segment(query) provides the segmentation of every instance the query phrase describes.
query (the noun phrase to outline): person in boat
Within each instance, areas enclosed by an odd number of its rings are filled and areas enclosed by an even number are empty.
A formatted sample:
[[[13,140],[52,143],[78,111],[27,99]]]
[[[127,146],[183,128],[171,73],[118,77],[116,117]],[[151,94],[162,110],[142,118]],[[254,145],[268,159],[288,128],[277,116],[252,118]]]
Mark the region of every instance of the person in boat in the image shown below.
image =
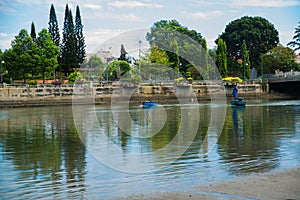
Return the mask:
[[[151,102],[151,97],[148,97],[148,102]]]
[[[237,87],[235,85],[232,92],[232,96],[233,96],[235,100],[237,99],[238,91]]]
[[[243,99],[242,98],[238,98],[238,91],[237,86],[235,86],[232,92],[232,96],[233,96],[235,100],[242,101]]]

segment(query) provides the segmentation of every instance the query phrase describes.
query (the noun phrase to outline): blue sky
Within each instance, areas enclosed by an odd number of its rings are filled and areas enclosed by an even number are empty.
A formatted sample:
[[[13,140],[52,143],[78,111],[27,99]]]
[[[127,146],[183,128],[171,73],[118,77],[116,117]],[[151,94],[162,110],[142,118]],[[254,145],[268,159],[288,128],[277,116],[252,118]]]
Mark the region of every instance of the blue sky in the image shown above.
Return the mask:
[[[11,40],[24,28],[30,32],[31,21],[35,23],[37,33],[43,28],[48,28],[49,12],[52,3],[55,8],[60,30],[62,30],[63,19],[65,6],[67,3],[72,10],[73,16],[75,16],[75,6],[79,5],[84,28],[84,33],[86,40],[87,52],[92,52],[100,44],[109,38],[125,31],[129,31],[141,28],[150,28],[154,22],[163,19],[177,19],[182,25],[201,33],[203,37],[207,38],[208,47],[211,48],[215,47],[214,41],[224,30],[226,25],[230,22],[243,16],[260,16],[265,18],[271,22],[279,32],[280,40],[281,44],[286,45],[292,38],[300,20],[300,0],[250,0],[246,1],[240,0],[187,0],[185,1],[179,0],[92,0],[76,1],[72,0],[68,1],[62,0],[0,0],[0,49],[4,50],[10,48]]]

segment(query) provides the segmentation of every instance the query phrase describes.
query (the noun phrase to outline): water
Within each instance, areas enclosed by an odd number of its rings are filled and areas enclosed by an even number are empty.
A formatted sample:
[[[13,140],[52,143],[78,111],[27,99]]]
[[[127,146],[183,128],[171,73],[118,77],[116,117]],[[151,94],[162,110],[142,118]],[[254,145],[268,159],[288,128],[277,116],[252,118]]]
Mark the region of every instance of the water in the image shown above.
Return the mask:
[[[157,191],[184,191],[195,185],[203,185],[249,174],[273,171],[300,166],[300,101],[282,101],[260,102],[248,102],[247,108],[233,108],[229,106],[205,104],[197,105],[166,105],[149,110],[134,106],[129,110],[113,109],[99,106],[94,109],[83,107],[73,111],[70,106],[58,107],[25,108],[15,109],[0,109],[0,199],[107,199],[121,197],[139,193],[146,194]],[[207,132],[213,133],[219,121],[222,126],[222,131],[217,141],[212,137],[207,137]],[[220,109],[226,111],[222,122],[222,113],[216,115],[213,109]],[[199,118],[194,116],[199,112]],[[134,120],[129,121],[129,115]],[[193,136],[195,126],[197,131]],[[124,112],[129,114],[126,118]],[[200,124],[195,124],[198,119]]]

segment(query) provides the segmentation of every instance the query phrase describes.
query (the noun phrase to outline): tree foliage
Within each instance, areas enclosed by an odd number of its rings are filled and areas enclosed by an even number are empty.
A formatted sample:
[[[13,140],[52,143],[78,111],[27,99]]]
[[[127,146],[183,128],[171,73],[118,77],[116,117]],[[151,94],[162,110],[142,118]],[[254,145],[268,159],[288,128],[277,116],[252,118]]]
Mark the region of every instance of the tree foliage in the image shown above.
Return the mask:
[[[49,75],[57,68],[58,64],[57,58],[58,58],[59,53],[59,49],[52,41],[50,33],[48,33],[46,29],[42,29],[39,33],[37,40],[37,44],[39,49],[38,53],[39,61],[38,63],[39,69],[38,71],[42,74],[43,81],[43,83],[45,79],[45,75]]]
[[[3,56],[3,60],[5,60],[5,67],[9,72],[9,77],[15,80],[18,79],[22,79],[33,78],[34,76],[38,76],[41,74],[44,78],[46,74],[50,74],[57,66],[57,57],[59,53],[59,49],[52,41],[49,33],[44,29],[39,33],[38,37],[35,42],[25,29],[22,29],[12,42],[12,48],[5,51]]]
[[[262,56],[262,66],[265,74],[266,73],[274,73],[276,69],[277,70],[284,71],[295,70],[299,70],[299,64],[295,63],[294,57],[294,53],[292,49],[288,47],[284,47],[281,45],[278,46],[272,49],[267,53],[263,55]]]
[[[178,69],[179,66],[181,72],[186,72],[190,63],[187,59],[179,55],[188,55],[191,57],[199,57],[200,52],[195,51],[197,44],[202,46],[204,42],[202,37],[200,33],[199,33],[194,30],[190,30],[186,27],[182,26],[178,21],[174,20],[160,20],[162,21],[155,22],[153,26],[151,27],[150,32],[147,33],[146,38],[150,45],[155,45],[160,48],[163,47],[167,54],[169,60],[172,64],[171,68]],[[167,36],[170,39],[166,39]]]
[[[111,78],[115,79],[125,75],[130,69],[131,71],[131,68],[127,61],[119,60],[115,60],[111,62],[108,67],[108,73],[110,77]]]
[[[85,47],[86,47],[85,43],[85,39],[83,35],[83,27],[81,19],[80,10],[78,4],[76,8],[75,24],[74,31],[75,31],[76,43],[76,50],[77,60],[78,64],[82,64],[84,62],[85,56]]]
[[[78,60],[76,55],[76,51],[77,47],[76,39],[72,14],[72,11],[68,8],[68,4],[66,4],[64,21],[63,32],[63,37],[62,42],[60,48],[61,49],[59,62],[60,68],[61,71],[65,73],[65,75],[70,74],[71,71],[72,73],[73,68],[78,68]]]
[[[216,61],[216,65],[222,77],[226,77],[228,72],[227,65],[227,57],[226,48],[226,44],[222,39],[218,39],[218,44],[216,52],[217,56]]]
[[[261,17],[253,17],[245,16],[241,18],[233,21],[232,21],[226,26],[225,31],[218,37],[225,41],[227,46],[227,50],[228,56],[232,59],[242,59],[242,45],[244,40],[248,48],[249,53],[250,61],[254,67],[258,67],[260,62],[260,55],[265,53],[269,50],[277,46],[279,39],[278,32],[275,28],[273,24],[272,24],[267,20]]]
[[[12,42],[11,44],[12,48],[4,52],[3,58],[5,62],[5,67],[9,72],[9,76],[14,79],[26,79],[28,75],[29,72],[34,73],[35,70],[32,68],[37,65],[38,60],[37,53],[38,55],[38,50],[37,45],[33,40],[32,38],[25,29],[22,29]]]
[[[155,63],[164,65],[169,66],[172,64],[169,60],[167,56],[166,52],[158,48],[158,47],[154,45],[150,48],[150,52],[146,58],[145,56],[145,60],[148,60],[149,63]]]
[[[31,27],[31,31],[30,35],[34,41],[35,39],[36,41],[36,32],[34,22],[32,22]]]
[[[86,73],[81,72],[84,78],[89,79],[88,77],[90,76],[89,74],[91,70],[93,72],[93,76],[95,77],[102,78],[106,76],[106,74],[104,74],[106,69],[105,63],[101,60],[101,58],[96,55],[92,55],[88,60],[88,61],[81,65],[81,69],[87,69],[85,70],[80,70],[82,71],[86,71]]]
[[[83,78],[82,74],[78,71],[75,71],[71,73],[68,77],[69,82],[71,83],[75,83],[77,81],[81,81]]]
[[[293,35],[293,40],[286,45],[290,46],[294,48],[294,51],[300,50],[300,22],[297,23],[299,23],[298,27],[295,28],[294,37]]]
[[[149,53],[147,54],[139,60],[139,66],[141,67],[140,72],[141,70],[142,78],[145,80],[166,79],[169,79],[166,77],[170,77],[170,75],[173,71],[173,78],[174,80],[177,76],[174,72],[174,70],[169,67],[173,64],[169,61],[166,51],[159,49],[157,46],[153,45],[150,48]]]
[[[250,77],[250,62],[249,55],[246,44],[247,43],[243,42],[242,47],[242,52],[243,62],[242,60],[243,67],[243,71],[244,75],[243,78],[245,79],[249,79]]]
[[[60,44],[60,36],[58,23],[56,14],[55,9],[52,3],[51,5],[49,17],[48,28],[48,32],[50,33],[52,40],[56,46],[59,46]]]

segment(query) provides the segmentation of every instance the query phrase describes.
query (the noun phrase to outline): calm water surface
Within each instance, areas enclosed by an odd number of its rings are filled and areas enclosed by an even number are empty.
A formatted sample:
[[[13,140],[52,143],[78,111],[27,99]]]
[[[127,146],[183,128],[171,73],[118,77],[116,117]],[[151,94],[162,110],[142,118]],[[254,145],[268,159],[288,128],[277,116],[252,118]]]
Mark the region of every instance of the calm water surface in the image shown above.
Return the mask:
[[[83,199],[107,199],[126,196],[139,193],[147,194],[156,191],[184,191],[195,185],[203,185],[253,173],[273,171],[300,166],[300,101],[272,101],[270,102],[250,102],[246,108],[238,108],[225,107],[226,114],[222,132],[215,147],[205,156],[199,156],[200,149],[205,143],[205,137],[213,120],[211,116],[212,110],[216,105],[207,104],[182,106],[178,105],[167,105],[149,110],[134,106],[130,108],[129,113],[134,123],[124,131],[119,128],[115,121],[124,121],[129,120],[112,113],[121,113],[125,110],[112,110],[108,107],[98,107],[94,110],[88,110],[87,113],[94,113],[97,119],[97,129],[85,129],[85,125],[90,123],[89,116],[82,113],[74,113],[84,115],[81,122],[74,123],[72,106],[56,107],[5,109],[0,110],[0,199]],[[170,162],[159,150],[165,148],[176,135],[184,122],[187,127],[195,126],[189,116],[182,114],[182,107],[190,112],[199,108],[200,117],[196,135],[188,146],[176,145],[172,143],[168,147],[176,149],[181,148],[185,150],[180,157],[171,154],[167,156],[174,162]],[[137,163],[142,160],[146,167],[150,166],[150,170],[145,173],[130,173],[118,170],[118,167],[127,162],[132,154],[136,155]],[[139,164],[132,163],[130,172],[139,171]],[[154,135],[141,135],[141,133],[147,133],[154,129],[160,131]],[[163,113],[154,118],[150,116],[163,108]],[[109,162],[101,160],[101,155],[105,155]],[[110,151],[111,146],[120,151]],[[189,135],[187,130],[183,139]]]

